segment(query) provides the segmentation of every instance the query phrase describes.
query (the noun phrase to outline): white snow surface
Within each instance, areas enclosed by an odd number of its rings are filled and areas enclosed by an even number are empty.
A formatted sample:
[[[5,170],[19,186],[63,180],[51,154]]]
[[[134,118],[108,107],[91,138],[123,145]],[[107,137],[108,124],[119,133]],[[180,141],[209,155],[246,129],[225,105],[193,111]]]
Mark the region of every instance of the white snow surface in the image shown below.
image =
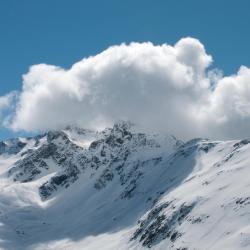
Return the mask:
[[[23,143],[17,151],[5,146],[0,155],[0,249],[9,250],[94,250],[158,249],[199,250],[209,249],[220,250],[250,249],[250,140],[234,141],[213,141],[206,139],[196,139],[183,143],[172,136],[140,133],[126,123],[118,123],[112,128],[99,132],[69,127],[61,131],[52,131],[34,138],[19,138]],[[45,186],[45,192],[41,192],[41,186]],[[5,145],[13,143],[8,141]]]

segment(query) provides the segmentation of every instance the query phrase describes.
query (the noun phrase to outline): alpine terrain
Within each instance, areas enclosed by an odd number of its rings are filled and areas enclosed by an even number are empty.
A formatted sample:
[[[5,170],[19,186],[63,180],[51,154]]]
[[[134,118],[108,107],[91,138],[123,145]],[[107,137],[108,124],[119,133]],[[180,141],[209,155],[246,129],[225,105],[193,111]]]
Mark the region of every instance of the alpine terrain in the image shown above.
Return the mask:
[[[190,250],[250,249],[250,140],[218,141],[206,139],[195,139],[185,142],[178,140],[174,136],[142,132],[128,122],[120,122],[102,131],[94,131],[72,126],[56,131],[50,131],[34,137],[10,139],[0,142],[0,249],[9,250],[95,250],[159,249]]]

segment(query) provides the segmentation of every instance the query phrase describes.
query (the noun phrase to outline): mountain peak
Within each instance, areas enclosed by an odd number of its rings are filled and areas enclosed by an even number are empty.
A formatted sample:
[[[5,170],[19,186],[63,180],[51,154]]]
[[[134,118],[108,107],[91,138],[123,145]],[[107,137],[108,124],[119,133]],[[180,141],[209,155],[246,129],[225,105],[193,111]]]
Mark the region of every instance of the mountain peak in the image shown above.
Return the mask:
[[[249,140],[235,141],[218,141],[194,139],[185,143],[178,141],[175,137],[141,131],[129,122],[121,121],[102,131],[93,131],[71,126],[59,131],[49,131],[45,134],[31,138],[20,138],[2,142],[0,146],[1,152],[13,152],[8,154],[0,154],[0,226],[0,248],[5,249],[40,249],[99,249],[101,244],[105,244],[106,249],[173,249],[202,249],[211,247],[210,242],[214,242],[213,249],[240,249],[241,244],[248,247],[248,229],[250,196],[248,179],[250,146]],[[67,230],[58,230],[58,228],[64,228],[67,224]]]

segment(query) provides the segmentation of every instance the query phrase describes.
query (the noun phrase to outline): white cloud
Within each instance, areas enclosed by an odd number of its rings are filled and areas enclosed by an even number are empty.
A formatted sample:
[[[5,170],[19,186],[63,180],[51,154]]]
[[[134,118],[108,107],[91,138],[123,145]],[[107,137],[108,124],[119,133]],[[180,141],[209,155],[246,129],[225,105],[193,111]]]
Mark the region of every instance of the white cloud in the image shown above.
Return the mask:
[[[17,95],[17,92],[13,91],[6,95],[2,96],[0,96],[0,125],[7,121],[9,117],[9,111],[10,113],[12,108],[13,110],[14,106],[14,101]]]
[[[199,136],[205,137],[232,138],[250,136],[248,129],[250,125],[250,88],[249,84],[250,76],[250,69],[242,66],[237,75],[223,77],[219,71],[206,72],[212,61],[212,57],[206,53],[204,46],[198,40],[191,38],[183,38],[173,46],[164,44],[159,46],[148,43],[132,43],[128,45],[113,46],[95,56],[83,59],[75,64],[68,70],[55,66],[43,64],[32,66],[27,74],[23,75],[23,89],[20,95],[16,110],[10,125],[15,130],[25,130],[29,131],[61,128],[72,123],[85,127],[101,127],[112,124],[115,120],[126,119],[156,129],[161,129],[180,137],[187,138]]]
[[[222,78],[218,81],[215,89],[211,97],[211,103],[207,109],[208,113],[206,117],[207,125],[209,122],[212,129],[212,134],[218,137],[220,136],[232,138],[246,137],[250,137],[250,69],[244,66],[241,66],[237,74],[227,77]],[[211,124],[214,122],[216,124]]]
[[[0,110],[3,110],[7,108],[11,105],[12,100],[15,94],[15,92],[12,92],[8,94],[3,96],[0,96]]]

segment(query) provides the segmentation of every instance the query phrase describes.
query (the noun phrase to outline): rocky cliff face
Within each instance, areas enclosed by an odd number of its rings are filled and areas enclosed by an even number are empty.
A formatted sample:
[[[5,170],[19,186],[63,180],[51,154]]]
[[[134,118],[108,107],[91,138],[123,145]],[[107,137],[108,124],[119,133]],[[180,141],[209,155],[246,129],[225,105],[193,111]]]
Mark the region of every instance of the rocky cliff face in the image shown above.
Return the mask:
[[[110,128],[97,132],[74,127],[69,127],[60,131],[53,131],[31,138],[21,138],[0,142],[0,248],[5,249],[101,249],[143,249],[147,248],[162,249],[247,249],[250,245],[249,211],[250,197],[249,186],[250,140],[226,142],[196,139],[184,143],[171,136],[140,132],[131,123],[121,122]]]
[[[67,132],[73,129],[71,128],[65,131],[51,131],[42,136],[37,139],[35,147],[26,151],[22,152],[21,157],[8,172],[9,177],[15,181],[24,182],[28,182],[36,180],[51,173],[55,174],[39,187],[40,196],[44,200],[50,198],[58,189],[67,188],[76,181],[79,177],[86,169],[93,170],[93,174],[97,176],[94,186],[97,190],[104,188],[115,176],[119,177],[121,185],[124,185],[124,192],[120,195],[125,198],[131,196],[132,192],[135,188],[137,180],[142,177],[143,173],[140,168],[150,160],[154,165],[161,161],[161,157],[147,157],[147,153],[155,154],[162,149],[163,143],[174,148],[181,143],[173,137],[168,137],[160,143],[159,135],[147,135],[143,133],[132,132],[130,123],[121,122],[117,124],[111,129],[107,129],[97,134],[95,140],[92,141],[88,148],[83,148],[70,139]],[[77,128],[73,128],[80,136],[86,132]],[[143,154],[143,158],[139,159],[136,157],[138,153]],[[20,145],[24,147],[26,143]],[[19,151],[23,148],[19,146]]]

